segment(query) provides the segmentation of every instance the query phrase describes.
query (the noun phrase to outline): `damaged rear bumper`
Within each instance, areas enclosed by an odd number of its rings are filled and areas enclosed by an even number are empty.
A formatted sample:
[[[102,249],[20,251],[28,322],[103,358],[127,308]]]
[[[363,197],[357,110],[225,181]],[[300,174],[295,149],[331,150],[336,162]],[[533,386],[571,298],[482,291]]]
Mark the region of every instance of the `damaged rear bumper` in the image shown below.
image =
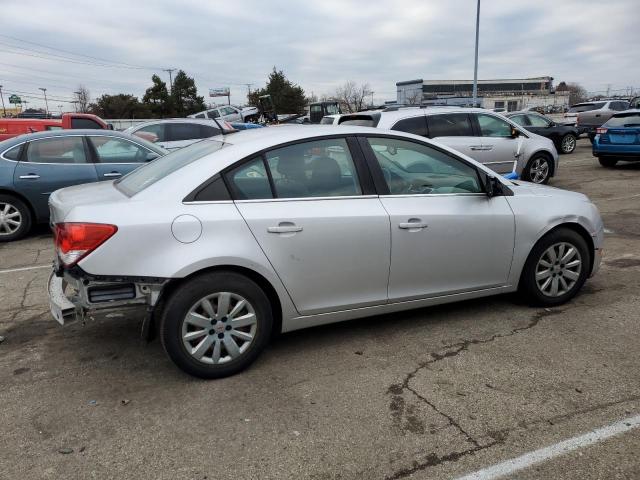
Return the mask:
[[[126,310],[137,307],[154,307],[158,300],[162,289],[168,281],[167,279],[138,277],[101,277],[89,275],[77,267],[71,270],[54,270],[49,277],[48,288],[50,311],[55,320],[62,325],[69,322],[79,320],[84,321],[87,317],[95,314]]]

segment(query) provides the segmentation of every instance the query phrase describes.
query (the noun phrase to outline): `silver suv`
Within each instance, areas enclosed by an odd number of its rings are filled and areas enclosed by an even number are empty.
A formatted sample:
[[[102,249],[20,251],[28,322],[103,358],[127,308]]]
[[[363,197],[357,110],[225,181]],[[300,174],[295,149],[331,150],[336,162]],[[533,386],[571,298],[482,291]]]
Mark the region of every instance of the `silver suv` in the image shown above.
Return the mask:
[[[462,153],[482,163],[498,173],[505,174],[515,171],[523,180],[539,183],[547,183],[557,170],[558,162],[558,154],[552,140],[532,133],[499,114],[484,109],[453,107],[390,107],[383,110],[342,115],[339,120],[339,125],[360,125],[402,131],[433,139]]]
[[[572,108],[577,107],[576,125],[579,129],[581,133],[586,133],[592,142],[596,134],[596,128],[601,126],[613,116],[617,112],[629,109],[629,102],[625,100],[602,100],[604,101],[582,103],[574,106]]]

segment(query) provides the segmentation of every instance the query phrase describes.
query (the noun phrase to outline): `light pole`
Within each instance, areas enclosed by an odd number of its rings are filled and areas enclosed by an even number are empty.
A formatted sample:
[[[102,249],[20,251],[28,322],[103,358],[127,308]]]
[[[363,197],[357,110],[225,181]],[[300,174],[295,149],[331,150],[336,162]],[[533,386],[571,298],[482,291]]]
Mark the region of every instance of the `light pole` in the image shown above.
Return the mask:
[[[0,85],[0,97],[2,100],[3,114],[5,118],[6,116],[6,110],[4,102],[4,100],[2,92],[2,85]]]
[[[480,3],[480,0],[477,0],[477,7],[476,26],[475,49],[474,77],[473,88],[473,106],[476,107],[478,89],[477,91],[477,81],[478,59],[479,30]]]
[[[48,103],[46,93],[46,88],[41,87],[39,88],[42,92],[43,90],[44,95],[46,111],[46,114],[48,114]]]
[[[61,116],[62,114],[62,112],[63,106],[64,105],[60,104],[58,106]]]

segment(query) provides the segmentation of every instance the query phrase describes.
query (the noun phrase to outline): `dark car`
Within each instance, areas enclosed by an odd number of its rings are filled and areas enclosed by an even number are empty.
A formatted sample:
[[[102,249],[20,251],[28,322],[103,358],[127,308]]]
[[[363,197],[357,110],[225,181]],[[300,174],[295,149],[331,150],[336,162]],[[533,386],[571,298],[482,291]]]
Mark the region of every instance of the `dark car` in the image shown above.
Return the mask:
[[[596,134],[592,146],[592,154],[597,157],[601,165],[605,167],[614,167],[618,161],[640,161],[640,109],[634,109],[615,114],[603,125],[596,130]]]
[[[68,186],[118,178],[145,163],[168,153],[162,148],[138,137],[109,130],[58,130],[22,135],[0,142],[0,242],[16,240],[25,235],[34,223],[46,223],[49,218],[48,198],[53,191]]]
[[[576,127],[558,124],[540,114],[533,112],[513,112],[505,115],[510,119],[530,132],[549,138],[553,141],[559,153],[568,154],[573,152],[576,147],[576,141],[579,135]]]

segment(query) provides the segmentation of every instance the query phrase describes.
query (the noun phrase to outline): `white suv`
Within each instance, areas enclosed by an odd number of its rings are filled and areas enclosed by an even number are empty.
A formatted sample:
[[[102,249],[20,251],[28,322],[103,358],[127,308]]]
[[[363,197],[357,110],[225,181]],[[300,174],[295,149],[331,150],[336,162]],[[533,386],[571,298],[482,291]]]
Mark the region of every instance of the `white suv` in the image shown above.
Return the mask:
[[[522,179],[536,183],[547,183],[557,170],[558,162],[558,154],[553,143],[550,139],[532,133],[499,114],[485,109],[454,107],[390,107],[383,110],[371,111],[342,115],[337,122],[341,125],[354,125],[369,126],[406,132],[433,139],[458,151],[484,164],[498,173],[503,174],[514,172]]]

